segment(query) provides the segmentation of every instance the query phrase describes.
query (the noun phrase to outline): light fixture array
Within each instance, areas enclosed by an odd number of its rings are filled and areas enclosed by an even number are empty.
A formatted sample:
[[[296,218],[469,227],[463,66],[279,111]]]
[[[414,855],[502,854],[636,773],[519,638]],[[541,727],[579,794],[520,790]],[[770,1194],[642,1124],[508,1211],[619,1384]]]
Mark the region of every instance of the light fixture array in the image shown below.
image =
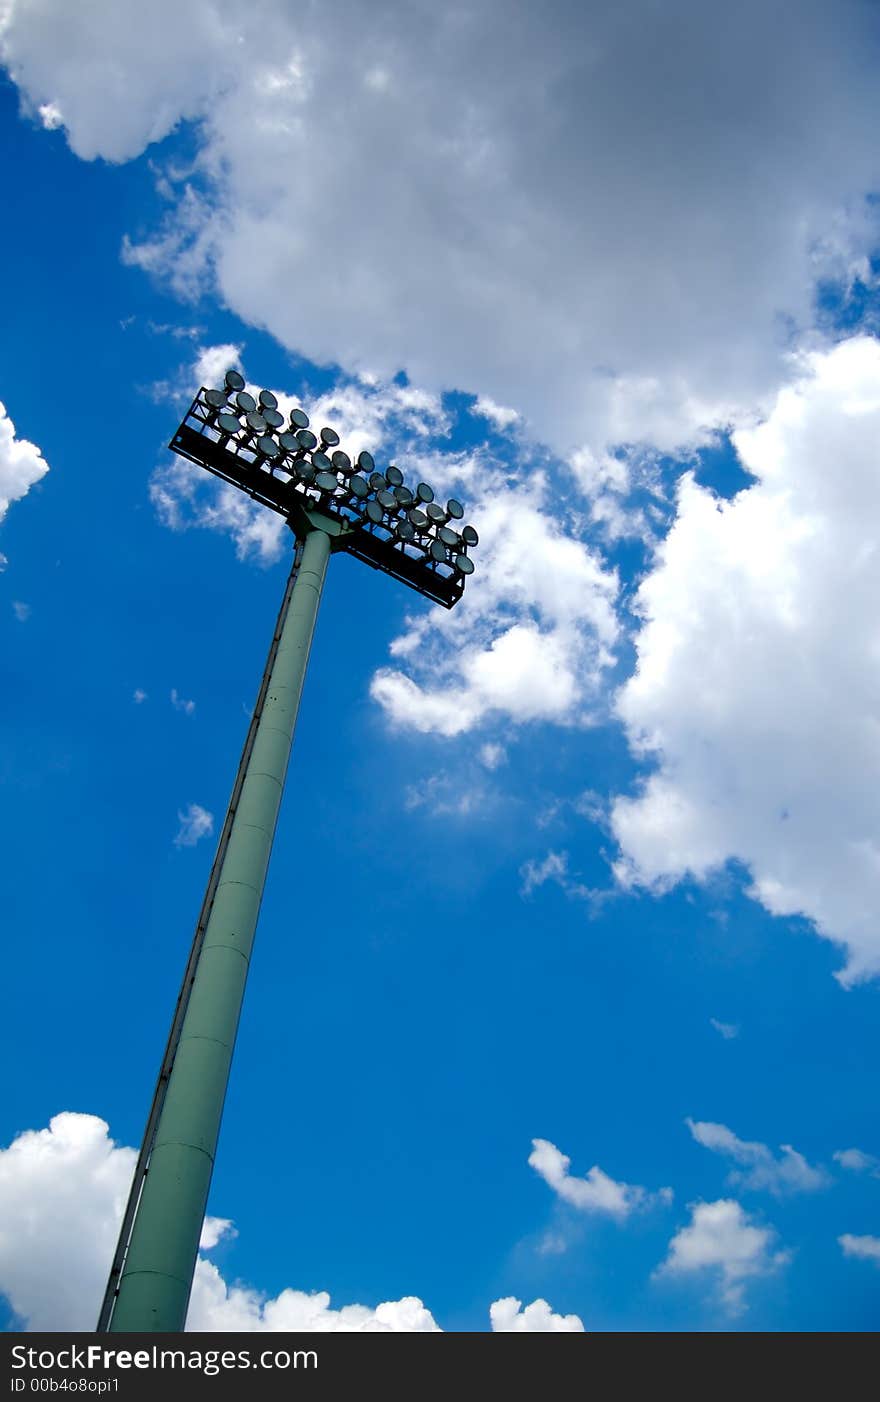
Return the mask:
[[[263,388],[256,397],[247,390],[240,372],[229,370],[223,388],[200,390],[170,446],[173,450],[243,488],[251,496],[287,516],[296,504],[345,523],[345,533],[339,548],[346,549],[450,607],[461,596],[465,578],[474,572],[470,550],[478,544],[478,532],[470,525],[461,525],[465,508],[453,497],[441,506],[425,481],[409,489],[399,468],[392,464],[379,471],[371,454],[363,450],[354,462],[339,446],[339,434],[324,426],[316,436],[303,409],[294,408],[285,420],[275,394]]]

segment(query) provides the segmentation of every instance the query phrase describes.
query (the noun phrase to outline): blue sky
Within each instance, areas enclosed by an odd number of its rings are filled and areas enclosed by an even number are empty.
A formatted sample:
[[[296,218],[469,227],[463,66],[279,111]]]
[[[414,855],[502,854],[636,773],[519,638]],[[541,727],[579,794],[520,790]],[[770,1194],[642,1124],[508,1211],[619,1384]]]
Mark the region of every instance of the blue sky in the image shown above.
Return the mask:
[[[511,244],[482,210],[466,225],[441,138],[442,80],[460,39],[388,4],[369,44],[344,3],[295,40],[308,59],[281,65],[284,7],[261,5],[284,81],[261,81],[251,127],[249,91],[209,52],[195,96],[147,47],[136,73],[131,43],[96,3],[54,36],[51,3],[14,3],[0,14],[3,181],[16,213],[5,221],[0,397],[15,431],[2,438],[0,759],[8,969],[2,1019],[8,1075],[0,1116],[0,1286],[7,1328],[92,1328],[126,1187],[214,847],[210,833],[188,844],[182,819],[194,804],[220,826],[289,565],[288,541],[166,450],[203,368],[233,364],[342,431],[343,442],[461,494],[484,538],[463,604],[448,615],[352,559],[334,558],[324,596],[248,986],[209,1208],[227,1227],[200,1267],[199,1327],[331,1327],[411,1326],[410,1296],[448,1330],[495,1328],[617,1330],[868,1330],[880,1316],[880,1143],[875,1094],[879,968],[874,520],[880,503],[877,158],[854,137],[869,110],[877,24],[853,4],[853,50],[812,10],[789,64],[779,150],[735,122],[794,37],[747,8],[728,40],[754,60],[704,141],[671,122],[668,171],[692,161],[704,212],[683,252],[675,235],[693,215],[674,179],[658,180],[647,226],[625,155],[641,132],[650,166],[652,110],[606,108],[609,153],[583,151],[580,100],[547,36],[536,40],[536,122],[561,134],[535,191],[506,157],[528,147],[498,73],[454,145],[490,187]],[[330,120],[309,157],[291,112],[310,130],[325,51],[335,41],[364,81],[364,103],[397,91],[421,115],[405,150],[392,113],[369,131],[377,207],[360,205],[358,133]],[[560,23],[595,52],[601,92],[650,61],[638,37],[559,6]],[[621,225],[587,232],[572,178],[617,209]],[[393,73],[431,40],[438,72],[409,92]],[[703,79],[720,62],[698,16],[679,6]],[[287,142],[315,182],[297,203],[276,173]],[[77,55],[96,35],[105,101]],[[544,212],[557,210],[558,242],[533,258]],[[732,154],[734,213],[712,203]],[[387,172],[413,209],[381,210]],[[706,89],[690,75],[681,111],[703,111]]]

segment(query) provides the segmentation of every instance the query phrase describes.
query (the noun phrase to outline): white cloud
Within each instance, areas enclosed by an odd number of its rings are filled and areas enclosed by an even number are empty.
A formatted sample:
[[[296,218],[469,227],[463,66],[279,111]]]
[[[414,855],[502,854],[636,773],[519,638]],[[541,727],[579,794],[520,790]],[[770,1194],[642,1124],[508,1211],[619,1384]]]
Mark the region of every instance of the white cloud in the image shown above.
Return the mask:
[[[526,899],[537,889],[549,882],[557,884],[568,898],[588,902],[594,914],[613,897],[613,891],[592,888],[575,877],[569,870],[569,854],[565,851],[557,852],[551,850],[543,860],[539,862],[533,859],[527,860],[520,869],[521,886],[520,893]],[[555,815],[551,812],[547,819]]]
[[[0,402],[0,521],[2,521],[11,503],[24,497],[30,488],[48,472],[48,465],[43,458],[40,449],[32,442],[16,437],[15,425],[9,417],[5,406]]]
[[[22,623],[26,622],[31,616],[32,610],[30,605],[24,602],[16,600],[12,602],[12,608],[17,620]]]
[[[520,874],[522,880],[521,894],[527,896],[548,881],[554,881],[564,887],[568,880],[568,853],[549,851],[543,861],[528,860],[521,869]]]
[[[0,1150],[0,1289],[15,1312],[33,1330],[94,1330],[135,1162],[135,1150],[116,1146],[109,1137],[107,1123],[94,1116],[66,1112],[53,1117],[48,1128],[20,1133],[8,1147]]]
[[[6,0],[0,51],[31,109],[57,113],[78,156],[128,160],[187,118],[200,120],[195,167],[167,180],[168,223],[128,255],[185,288],[213,281],[226,305],[311,359],[390,376],[402,365],[427,387],[457,386],[527,414],[546,438],[567,444],[649,440],[663,447],[694,437],[777,382],[789,329],[811,322],[816,279],[832,274],[849,283],[871,244],[873,213],[862,197],[877,184],[870,7],[846,0],[831,8],[817,0],[772,10],[751,0],[723,12],[689,0],[670,7],[554,4],[550,10],[498,1],[466,10],[338,0],[312,9],[269,0],[249,8],[224,0],[183,7],[166,0],[135,10],[104,0],[72,8],[58,0]],[[357,238],[338,213],[357,209]]]
[[[240,369],[243,347],[239,344],[225,343],[206,346],[200,346],[193,370],[193,389],[203,386],[210,388],[221,385],[226,371],[231,368]]]
[[[463,598],[450,613],[437,609],[410,622],[409,630],[392,643],[391,654],[406,661],[408,672],[391,667],[378,670],[370,690],[395,724],[451,737],[503,715],[517,723],[544,721],[585,725],[593,721],[606,670],[613,662],[619,627],[614,610],[619,580],[582,541],[575,538],[553,514],[548,484],[543,474],[501,476],[489,461],[474,483],[470,514],[480,534],[475,573],[468,581]],[[432,484],[449,472],[448,489],[473,472],[475,460],[436,455],[424,466]]]
[[[846,1233],[840,1236],[838,1241],[845,1255],[876,1262],[880,1267],[880,1238],[867,1235],[859,1236]]]
[[[94,1329],[135,1164],[136,1150],[115,1145],[102,1118],[66,1111],[52,1118],[47,1129],[20,1133],[7,1148],[0,1148],[0,1290],[24,1328],[33,1331],[90,1332]],[[194,1332],[439,1332],[438,1324],[420,1299],[410,1296],[369,1307],[355,1304],[333,1308],[328,1293],[285,1289],[272,1299],[247,1286],[227,1284],[214,1262],[198,1257],[186,1329]],[[493,1330],[571,1332],[584,1328],[576,1316],[555,1316],[545,1301],[539,1299],[520,1313],[520,1302],[506,1298],[489,1306]],[[237,1235],[230,1219],[206,1217],[199,1246],[206,1251]]]
[[[170,698],[173,708],[187,715],[191,715],[194,713],[196,704],[193,700],[188,700],[181,697],[178,693],[176,688],[173,688],[170,694]]]
[[[480,747],[479,754],[480,763],[487,769],[492,771],[498,768],[506,762],[507,755],[503,746],[497,743],[487,742]]]
[[[285,520],[278,514],[252,501],[238,488],[215,480],[204,470],[180,458],[174,458],[171,462],[157,469],[151,478],[149,492],[160,521],[170,529],[180,531],[197,527],[206,528],[229,536],[235,544],[239,560],[252,559],[266,568],[281,558],[286,544],[293,546]]]
[[[594,1165],[583,1179],[569,1174],[570,1159],[548,1140],[534,1138],[532,1151],[528,1163],[553,1190],[561,1200],[584,1212],[604,1213],[623,1221],[633,1210],[648,1207],[655,1199],[667,1203],[672,1199],[671,1189],[665,1188],[653,1195],[643,1188],[615,1181]]]
[[[200,839],[211,834],[213,830],[213,815],[198,804],[190,803],[186,809],[178,812],[179,829],[173,844],[179,847],[194,847]]]
[[[710,1270],[719,1271],[722,1301],[732,1314],[740,1313],[745,1306],[744,1283],[750,1278],[768,1274],[787,1262],[789,1253],[772,1250],[777,1235],[772,1228],[757,1226],[738,1202],[726,1198],[710,1203],[701,1202],[691,1205],[691,1221],[671,1238],[668,1257],[655,1272],[656,1276],[678,1276]]]
[[[545,1300],[537,1299],[523,1310],[521,1301],[513,1297],[506,1297],[496,1301],[489,1307],[492,1332],[584,1332],[584,1325],[577,1315],[556,1315]]]
[[[206,1216],[204,1220],[199,1242],[199,1249],[205,1251],[213,1249],[221,1240],[233,1238],[238,1234],[231,1219],[224,1219]]]
[[[142,688],[136,688],[133,694],[133,698],[134,703],[139,705],[148,699],[148,695]]]
[[[730,1129],[721,1124],[710,1122],[696,1122],[689,1118],[686,1122],[694,1139],[705,1148],[728,1157],[745,1167],[730,1173],[728,1181],[743,1188],[781,1195],[786,1193],[815,1191],[828,1185],[829,1179],[826,1171],[810,1166],[804,1157],[789,1145],[780,1145],[781,1155],[777,1159],[765,1143],[741,1141]]]
[[[880,1177],[880,1158],[856,1148],[852,1148],[835,1152],[832,1158],[845,1169],[855,1172],[868,1173],[873,1177]]]
[[[480,395],[472,409],[473,414],[488,419],[498,430],[503,431],[510,427],[520,419],[519,413],[515,410],[496,404],[490,397]]]
[[[41,105],[38,109],[38,114],[43,127],[47,130],[54,130],[64,125],[64,119],[59,107],[54,103],[49,102]]]
[[[740,1029],[738,1025],[727,1023],[711,1017],[709,1020],[712,1026],[724,1040],[729,1040],[736,1039],[739,1035]]]
[[[194,1332],[439,1332],[439,1327],[420,1299],[413,1297],[381,1303],[374,1309],[357,1304],[331,1309],[329,1293],[321,1292],[308,1293],[286,1288],[276,1297],[267,1299],[252,1289],[238,1285],[229,1286],[213,1263],[199,1259],[187,1320],[187,1329]]]
[[[423,808],[436,817],[447,816],[487,818],[493,810],[493,797],[483,785],[476,781],[464,779],[460,773],[440,772],[429,776],[418,783],[407,786],[404,798],[405,808],[409,811]]]
[[[661,890],[689,874],[700,880],[732,858],[746,864],[752,875],[751,895],[777,916],[805,915],[819,934],[844,946],[849,960],[839,977],[846,985],[880,971],[880,748],[877,744],[876,696],[880,678],[875,602],[880,594],[880,557],[873,530],[880,508],[880,342],[861,336],[801,362],[796,381],[780,394],[764,424],[733,437],[740,458],[757,483],[722,502],[687,474],[680,483],[677,518],[636,598],[643,623],[637,638],[638,668],[620,692],[618,707],[635,753],[658,765],[635,797],[618,797],[612,808],[612,828],[622,850],[615,871],[622,882]]]

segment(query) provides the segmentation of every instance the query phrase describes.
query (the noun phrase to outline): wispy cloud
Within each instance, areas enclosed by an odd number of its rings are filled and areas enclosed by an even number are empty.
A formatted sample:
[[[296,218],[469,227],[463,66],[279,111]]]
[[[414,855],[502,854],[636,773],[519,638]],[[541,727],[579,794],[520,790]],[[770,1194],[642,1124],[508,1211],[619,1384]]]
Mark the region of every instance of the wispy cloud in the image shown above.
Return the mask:
[[[16,618],[20,622],[26,622],[31,615],[32,610],[30,605],[21,601],[12,601],[12,608]]]
[[[178,812],[179,829],[173,844],[180,847],[193,847],[204,837],[210,835],[213,830],[213,815],[198,804],[190,803],[186,809]]]
[[[176,688],[173,688],[170,694],[171,703],[176,710],[191,716],[194,712],[196,705],[195,701],[185,699],[180,696]]]
[[[739,1025],[723,1022],[711,1016],[709,1020],[711,1025],[719,1034],[725,1040],[732,1040],[738,1038],[740,1031]]]
[[[825,1170],[811,1166],[802,1155],[790,1145],[781,1145],[779,1158],[764,1143],[743,1141],[724,1125],[711,1122],[696,1122],[687,1117],[686,1122],[694,1139],[709,1150],[730,1158],[744,1167],[730,1172],[728,1181],[747,1189],[781,1195],[788,1193],[816,1191],[827,1186],[830,1180]]]
[[[148,699],[148,695],[142,688],[136,688],[133,694],[133,698],[134,703],[140,705]]]
[[[866,1173],[875,1178],[880,1178],[880,1158],[857,1148],[850,1148],[845,1150],[837,1151],[831,1157],[845,1169],[859,1173]]]
[[[871,1261],[880,1266],[880,1238],[868,1235],[854,1235],[846,1233],[838,1237],[838,1241],[845,1255]]]

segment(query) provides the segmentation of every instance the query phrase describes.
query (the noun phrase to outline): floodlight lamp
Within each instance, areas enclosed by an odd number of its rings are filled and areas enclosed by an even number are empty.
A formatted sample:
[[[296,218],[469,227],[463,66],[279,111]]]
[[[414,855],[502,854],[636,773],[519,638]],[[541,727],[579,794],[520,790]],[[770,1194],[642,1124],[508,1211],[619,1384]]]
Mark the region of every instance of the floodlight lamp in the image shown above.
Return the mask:
[[[447,515],[444,509],[434,502],[430,502],[425,507],[426,513],[431,521],[436,524],[442,524],[447,519]]]
[[[434,499],[434,494],[432,488],[424,482],[421,482],[417,485],[415,494],[417,499],[423,503],[431,503]]]
[[[295,435],[301,447],[307,451],[310,451],[316,447],[317,443],[317,439],[313,432],[305,428],[300,428]]]
[[[453,499],[448,499],[446,509],[450,518],[458,520],[462,519],[464,514],[464,508],[460,501]]]
[[[352,465],[351,460],[348,454],[342,450],[337,450],[331,456],[331,462],[335,470],[344,473],[350,473],[352,469]]]
[[[264,417],[256,411],[247,414],[245,422],[250,429],[259,434],[265,433],[268,426]]]
[[[431,541],[429,549],[430,556],[436,563],[443,563],[447,561],[447,551],[445,546],[438,538]]]
[[[406,507],[412,505],[414,499],[412,491],[403,485],[393,487],[393,493],[397,501],[401,507]]]
[[[228,413],[220,413],[217,419],[217,427],[224,433],[232,435],[236,434],[240,431],[241,427],[240,421],[235,415]]]
[[[375,467],[375,463],[372,455],[368,451],[364,450],[359,453],[357,461],[357,465],[360,470],[365,473],[371,473]]]
[[[479,537],[477,532],[474,527],[468,525],[463,528],[461,533],[463,541],[468,545],[475,546],[479,543]]]
[[[369,482],[370,486],[375,492],[386,488],[387,484],[385,476],[378,471],[374,471],[369,478]]]
[[[409,520],[416,529],[422,531],[428,527],[428,519],[424,512],[419,507],[414,507],[408,511],[407,515]]]
[[[220,409],[226,404],[227,394],[225,390],[212,389],[205,392],[205,401],[211,408]]]
[[[381,524],[383,517],[383,511],[377,500],[367,500],[364,510],[367,518],[372,524]]]
[[[296,429],[307,429],[309,425],[309,417],[303,410],[296,408],[290,411],[289,419],[292,427]]]
[[[415,528],[410,521],[405,518],[394,523],[397,536],[402,540],[406,542],[411,542],[415,540],[416,533]]]
[[[454,560],[454,564],[457,571],[464,575],[471,575],[474,571],[474,562],[465,554],[458,554]]]
[[[274,459],[280,456],[280,449],[278,445],[271,436],[265,435],[258,438],[256,445],[257,451],[264,457],[270,459]]]
[[[252,396],[246,391],[240,391],[235,394],[234,398],[234,402],[237,408],[242,412],[246,413],[255,411],[256,407],[256,402]]]
[[[327,427],[323,427],[320,431],[320,437],[322,442],[325,446],[334,447],[338,445],[340,440],[337,432],[331,428]]]
[[[446,526],[441,526],[437,531],[438,538],[445,545],[450,548],[459,547],[461,542],[458,534]]]
[[[331,463],[329,458],[321,450],[316,450],[311,455],[312,464],[317,471],[322,471],[327,472],[331,471]]]
[[[400,510],[400,505],[396,497],[392,491],[386,489],[378,490],[377,496],[377,500],[386,512],[395,513]]]
[[[366,498],[369,494],[370,489],[367,481],[359,475],[355,475],[350,479],[349,488],[351,494],[358,498],[362,499]]]
[[[403,475],[399,468],[391,464],[385,471],[385,475],[388,482],[392,487],[400,487],[403,483]]]
[[[289,452],[295,454],[301,451],[301,446],[298,439],[294,433],[286,432],[279,435],[279,442],[281,447],[285,452]]]
[[[339,484],[335,474],[327,471],[319,471],[315,479],[315,484],[322,492],[329,493],[335,492]]]
[[[262,413],[267,423],[274,429],[280,428],[284,422],[283,416],[278,410],[264,407]]]
[[[234,392],[244,390],[245,384],[245,378],[237,371],[230,369],[225,373],[225,384],[229,392]]]
[[[273,392],[264,389],[259,392],[259,403],[262,408],[274,411],[277,411],[278,402],[277,398]]]

